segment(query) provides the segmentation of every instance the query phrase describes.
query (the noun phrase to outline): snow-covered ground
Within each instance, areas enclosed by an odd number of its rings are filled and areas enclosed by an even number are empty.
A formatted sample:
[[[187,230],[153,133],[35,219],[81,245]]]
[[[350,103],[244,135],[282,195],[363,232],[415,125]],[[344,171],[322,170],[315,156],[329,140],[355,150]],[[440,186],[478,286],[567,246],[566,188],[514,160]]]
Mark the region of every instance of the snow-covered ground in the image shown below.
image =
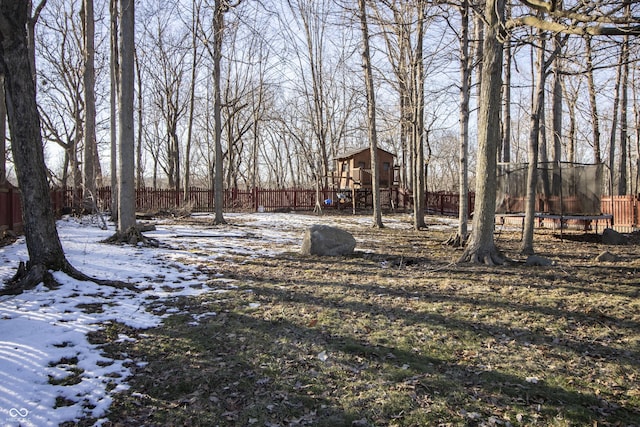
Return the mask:
[[[163,317],[146,309],[151,297],[164,299],[213,291],[218,284],[223,292],[229,285],[222,276],[214,281],[197,268],[205,263],[237,256],[263,257],[286,251],[299,250],[305,228],[315,223],[339,224],[343,221],[367,226],[371,224],[371,217],[345,217],[263,213],[259,214],[226,214],[229,225],[212,227],[180,225],[158,222],[156,231],[144,234],[162,242],[161,248],[152,248],[106,245],[98,242],[114,234],[113,224],[103,231],[88,219],[65,218],[58,222],[58,231],[68,260],[77,268],[90,276],[132,283],[138,288],[138,292],[74,280],[58,272],[54,275],[61,286],[52,291],[42,285],[20,295],[0,297],[0,426],[53,426],[87,416],[97,418],[100,424],[112,400],[112,394],[127,388],[128,364],[145,362],[127,359],[115,360],[106,358],[96,346],[89,343],[87,333],[98,330],[116,320],[135,328],[147,328],[159,325]],[[20,262],[29,260],[25,244],[22,238],[12,245],[0,248],[0,283],[11,278]],[[410,219],[407,215],[384,219],[387,227],[411,228]],[[134,339],[126,336],[120,336],[121,341]]]

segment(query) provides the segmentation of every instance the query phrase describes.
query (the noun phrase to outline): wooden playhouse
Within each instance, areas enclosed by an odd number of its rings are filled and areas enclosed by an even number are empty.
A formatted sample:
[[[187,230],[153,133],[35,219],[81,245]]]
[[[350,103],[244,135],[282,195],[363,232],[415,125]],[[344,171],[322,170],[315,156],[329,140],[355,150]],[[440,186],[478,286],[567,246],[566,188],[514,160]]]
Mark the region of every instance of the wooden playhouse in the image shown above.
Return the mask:
[[[352,202],[354,210],[357,204],[365,207],[372,205],[372,198],[373,178],[371,164],[371,151],[369,146],[346,151],[335,156],[335,169],[332,175],[332,184],[338,195],[337,202],[343,205]],[[388,195],[389,200],[384,203],[393,206],[392,193],[398,186],[398,177],[399,167],[394,164],[395,155],[383,149],[377,149],[379,179],[378,180],[380,189],[389,190],[384,193]]]

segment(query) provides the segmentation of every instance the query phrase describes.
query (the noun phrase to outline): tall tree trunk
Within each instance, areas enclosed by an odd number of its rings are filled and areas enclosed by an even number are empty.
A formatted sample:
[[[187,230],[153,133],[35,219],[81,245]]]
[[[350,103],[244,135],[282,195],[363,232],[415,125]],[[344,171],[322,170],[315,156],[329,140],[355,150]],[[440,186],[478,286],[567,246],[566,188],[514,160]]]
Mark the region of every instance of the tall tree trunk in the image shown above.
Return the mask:
[[[623,68],[622,63],[618,62],[615,84],[615,92],[613,106],[611,132],[610,130],[609,151],[609,165],[610,187],[614,192],[617,192],[615,176],[616,177],[615,171],[616,141],[616,134],[618,126],[618,111],[620,104],[620,93]],[[620,60],[622,60],[622,51]]]
[[[403,171],[405,188],[415,188],[414,160],[413,137],[411,136],[412,108],[409,64],[407,62],[410,56],[409,38],[410,36],[406,30],[406,26],[402,25],[399,29],[398,38],[399,50],[398,71],[397,76],[400,101],[400,136],[403,149]]]
[[[27,33],[27,49],[30,67],[31,78],[36,82],[37,80],[36,59],[35,44],[35,27],[41,13],[47,2],[47,0],[41,0],[33,11],[33,0],[27,0],[27,19],[26,23]]]
[[[591,45],[592,41],[590,36],[586,36],[585,39],[587,68],[587,79],[590,105],[591,109],[592,137],[593,141],[594,163],[598,164],[602,162],[602,158],[600,146],[600,137],[599,118],[596,97],[596,90],[594,78],[593,54]]]
[[[6,160],[6,136],[7,132],[6,127],[6,119],[7,114],[5,101],[5,97],[4,80],[5,82],[4,74],[0,73],[0,184],[5,183],[7,179]]]
[[[223,154],[221,137],[222,133],[222,122],[221,115],[222,111],[221,90],[221,72],[220,67],[222,51],[222,46],[224,26],[224,13],[222,0],[215,0],[213,28],[214,36],[213,77],[214,117],[214,144],[215,148],[214,197],[215,213],[214,224],[222,224],[226,223],[223,214],[224,193],[223,178]]]
[[[137,94],[137,99],[138,103],[137,108],[137,119],[138,123],[137,130],[136,153],[136,165],[135,169],[136,181],[135,187],[139,189],[144,188],[144,167],[142,159],[143,147],[143,133],[144,125],[143,121],[144,101],[143,81],[142,68],[137,54],[134,56],[138,87]],[[154,168],[157,168],[157,162],[154,162]]]
[[[544,89],[541,94],[538,91],[536,86],[534,89],[534,96],[532,100],[532,112],[536,115],[537,127],[539,132],[537,145],[539,148],[539,163],[543,165],[544,171],[540,176],[542,183],[542,190],[546,201],[551,194],[551,182],[549,178],[548,170],[550,162],[549,161],[547,136],[546,125],[546,113],[545,102],[546,94]],[[539,95],[543,97],[539,103],[539,107],[536,107],[536,99]],[[546,85],[546,74],[545,79],[543,87]],[[541,108],[536,114],[536,108]]]
[[[418,15],[416,22],[416,40],[415,51],[411,63],[411,74],[412,90],[411,94],[412,104],[412,133],[413,155],[414,189],[413,193],[414,197],[414,228],[417,230],[425,228],[426,224],[424,219],[426,202],[426,171],[425,166],[424,143],[425,126],[424,123],[424,63],[423,59],[424,1],[417,1]]]
[[[95,208],[95,194],[96,190],[95,185],[95,172],[94,161],[97,153],[96,138],[96,116],[95,93],[95,42],[94,8],[93,0],[83,0],[83,7],[81,13],[84,23],[84,71],[83,75],[84,89],[85,119],[83,168],[84,210],[89,212],[93,212]]]
[[[620,157],[619,170],[618,195],[627,195],[627,159],[628,155],[627,151],[628,119],[627,115],[628,109],[628,92],[629,70],[629,36],[628,34],[623,37],[621,56],[621,63],[622,71],[620,92],[621,90],[620,109]],[[626,0],[625,5],[627,16],[630,12],[630,2]]]
[[[482,85],[479,102],[478,125],[478,156],[476,172],[476,195],[473,222],[473,228],[467,245],[460,259],[461,262],[473,262],[489,264],[503,263],[504,259],[495,245],[494,238],[496,194],[496,173],[497,151],[500,144],[500,128],[494,124],[500,122],[503,51],[502,41],[506,35],[501,34],[504,23],[504,16],[505,0],[487,0],[484,14],[485,22],[484,49],[482,72]]]
[[[471,68],[469,53],[469,0],[463,0],[460,10],[461,16],[460,45],[460,73],[461,77],[460,94],[460,108],[459,153],[458,159],[459,165],[459,223],[457,235],[453,242],[455,246],[463,246],[468,236],[468,217],[469,213],[468,198],[469,191],[468,178],[468,162],[470,98]]]
[[[567,140],[567,161],[571,163],[576,163],[576,145],[577,123],[576,111],[578,98],[577,93],[569,93],[565,83],[563,87],[564,94],[563,98],[567,99],[569,118],[569,122]]]
[[[560,169],[562,158],[562,145],[563,105],[562,76],[561,62],[560,55],[557,55],[553,62],[553,75],[552,100],[552,124],[553,146],[553,151],[552,164],[553,162],[552,193],[555,196],[561,196],[561,180]],[[557,34],[554,37],[554,50],[559,52],[562,42],[561,35]]]
[[[486,36],[485,29],[486,22],[481,14],[477,13],[474,16],[474,67],[478,70],[476,74],[477,83],[476,88],[478,97],[480,98],[483,80],[483,73],[482,73],[484,57],[484,47],[485,45],[484,40]]]
[[[2,44],[0,60],[5,73],[6,105],[10,131],[12,152],[19,185],[23,210],[23,221],[25,237],[29,258],[26,268],[22,263],[14,277],[1,292],[6,293],[18,293],[43,281],[54,282],[49,270],[72,270],[65,257],[56,228],[54,215],[51,205],[43,151],[39,114],[37,109],[35,83],[33,79],[26,32],[28,1],[0,2],[0,39]]]
[[[536,82],[531,116],[530,117],[530,129],[528,153],[528,166],[525,216],[521,252],[527,254],[534,254],[533,241],[535,218],[535,210],[538,169],[538,160],[541,119],[543,112],[545,80],[546,80],[545,55],[545,35],[540,31],[539,37],[540,43],[536,73]]]
[[[119,196],[118,233],[127,234],[135,224],[135,211],[136,207],[134,171],[134,148],[135,144],[134,125],[134,52],[135,48],[134,39],[134,27],[135,23],[134,2],[130,0],[120,0],[121,14],[120,65],[120,86],[119,125],[119,185],[118,192]]]
[[[76,125],[72,143],[69,146],[69,153],[71,170],[72,186],[72,208],[75,213],[79,213],[82,208],[82,180],[81,165],[79,159],[79,146],[80,142],[83,138],[83,129],[81,115],[81,103],[80,94],[74,99],[74,120]]]
[[[189,112],[187,130],[187,137],[185,149],[185,165],[184,178],[183,201],[186,204],[189,200],[190,182],[191,166],[190,161],[192,141],[195,103],[195,82],[197,75],[198,54],[197,47],[197,27],[198,11],[196,7],[196,1],[193,0],[192,5],[192,62],[191,79],[189,91]]]
[[[328,133],[326,105],[325,101],[324,76],[324,59],[323,57],[324,49],[322,44],[324,40],[324,28],[313,31],[311,27],[313,22],[311,19],[316,19],[320,22],[327,17],[316,16],[312,18],[307,11],[301,12],[300,16],[302,20],[305,34],[305,38],[309,63],[311,82],[311,99],[308,107],[310,111],[312,130],[315,137],[320,157],[320,167],[316,167],[314,173],[316,181],[322,179],[324,188],[328,188],[329,150],[327,138]],[[313,1],[308,3],[312,5]]]
[[[630,193],[634,194],[638,193],[640,182],[640,110],[638,94],[638,89],[636,84],[632,84],[632,90],[634,102],[633,103],[633,111],[635,126],[635,138],[636,158],[635,165],[636,169],[635,176],[635,183],[634,187]],[[637,77],[635,73],[635,67],[633,81],[637,81]]]
[[[377,228],[383,227],[380,199],[380,189],[378,163],[376,117],[376,105],[369,45],[369,33],[368,29],[366,5],[365,0],[358,0],[360,16],[360,20],[363,42],[362,57],[366,90],[368,135],[370,143],[373,204],[373,226]]]
[[[512,58],[511,41],[509,37],[506,38],[504,46],[504,73],[503,96],[503,112],[502,123],[503,127],[502,140],[502,154],[501,158],[502,162],[509,163],[511,160],[511,74]],[[511,7],[506,5],[506,13],[510,14]]]
[[[111,175],[110,179],[111,191],[111,219],[117,222],[118,208],[118,161],[117,149],[118,139],[118,132],[117,128],[118,124],[118,113],[117,106],[119,102],[119,65],[118,42],[118,0],[110,0],[110,101],[110,171]]]

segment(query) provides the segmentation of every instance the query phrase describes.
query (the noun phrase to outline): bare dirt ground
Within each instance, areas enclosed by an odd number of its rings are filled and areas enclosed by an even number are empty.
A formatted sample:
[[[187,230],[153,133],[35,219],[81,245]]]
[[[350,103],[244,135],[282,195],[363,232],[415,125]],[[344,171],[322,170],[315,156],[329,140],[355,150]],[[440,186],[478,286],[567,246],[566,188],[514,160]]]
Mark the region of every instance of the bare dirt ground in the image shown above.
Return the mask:
[[[529,267],[520,262],[494,267],[455,263],[462,252],[442,244],[453,231],[435,218],[428,218],[429,229],[417,232],[408,227],[376,229],[354,223],[348,216],[335,216],[335,223],[353,234],[359,242],[354,257],[327,258],[303,256],[287,247],[275,248],[278,256],[262,257],[241,253],[213,261],[202,267],[210,276],[211,293],[159,303],[155,310],[173,313],[159,329],[126,332],[135,342],[112,342],[125,327],[115,324],[93,337],[106,351],[149,362],[145,367],[132,366],[131,390],[116,397],[110,416],[111,425],[330,426],[640,426],[640,262],[637,245],[604,246],[596,234],[565,230],[563,240],[552,231],[538,231],[534,239],[537,253],[554,261],[551,267]],[[520,232],[497,228],[496,242],[507,256],[519,262]],[[594,258],[606,249],[619,257],[618,262],[600,263]],[[207,226],[196,219],[185,219],[194,226]],[[245,238],[248,249],[261,244]]]

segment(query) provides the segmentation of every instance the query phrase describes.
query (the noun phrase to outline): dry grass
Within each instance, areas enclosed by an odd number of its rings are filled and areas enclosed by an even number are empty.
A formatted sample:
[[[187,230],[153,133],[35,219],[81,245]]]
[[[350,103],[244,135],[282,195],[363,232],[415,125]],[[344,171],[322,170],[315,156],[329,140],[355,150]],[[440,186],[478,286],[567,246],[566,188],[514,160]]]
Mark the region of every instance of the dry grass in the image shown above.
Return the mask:
[[[469,425],[640,426],[640,309],[637,246],[605,247],[575,233],[562,243],[549,232],[536,234],[536,250],[558,263],[551,267],[527,267],[521,264],[497,267],[454,264],[460,252],[440,244],[448,237],[444,232],[350,227],[364,252],[348,258],[304,257],[292,252],[269,258],[236,257],[208,265],[212,290],[227,287],[227,293],[211,292],[197,298],[178,298],[158,305],[158,309],[179,308],[160,329],[125,332],[138,341],[105,344],[105,351],[149,363],[143,368],[135,367],[130,390],[117,396],[110,415],[111,425],[278,426],[465,426]],[[497,245],[511,258],[518,258],[519,234],[502,232]],[[94,336],[94,341],[108,343],[123,327],[116,324]],[[622,260],[607,265],[592,260],[605,249],[615,252]],[[218,272],[228,281],[216,280]]]

